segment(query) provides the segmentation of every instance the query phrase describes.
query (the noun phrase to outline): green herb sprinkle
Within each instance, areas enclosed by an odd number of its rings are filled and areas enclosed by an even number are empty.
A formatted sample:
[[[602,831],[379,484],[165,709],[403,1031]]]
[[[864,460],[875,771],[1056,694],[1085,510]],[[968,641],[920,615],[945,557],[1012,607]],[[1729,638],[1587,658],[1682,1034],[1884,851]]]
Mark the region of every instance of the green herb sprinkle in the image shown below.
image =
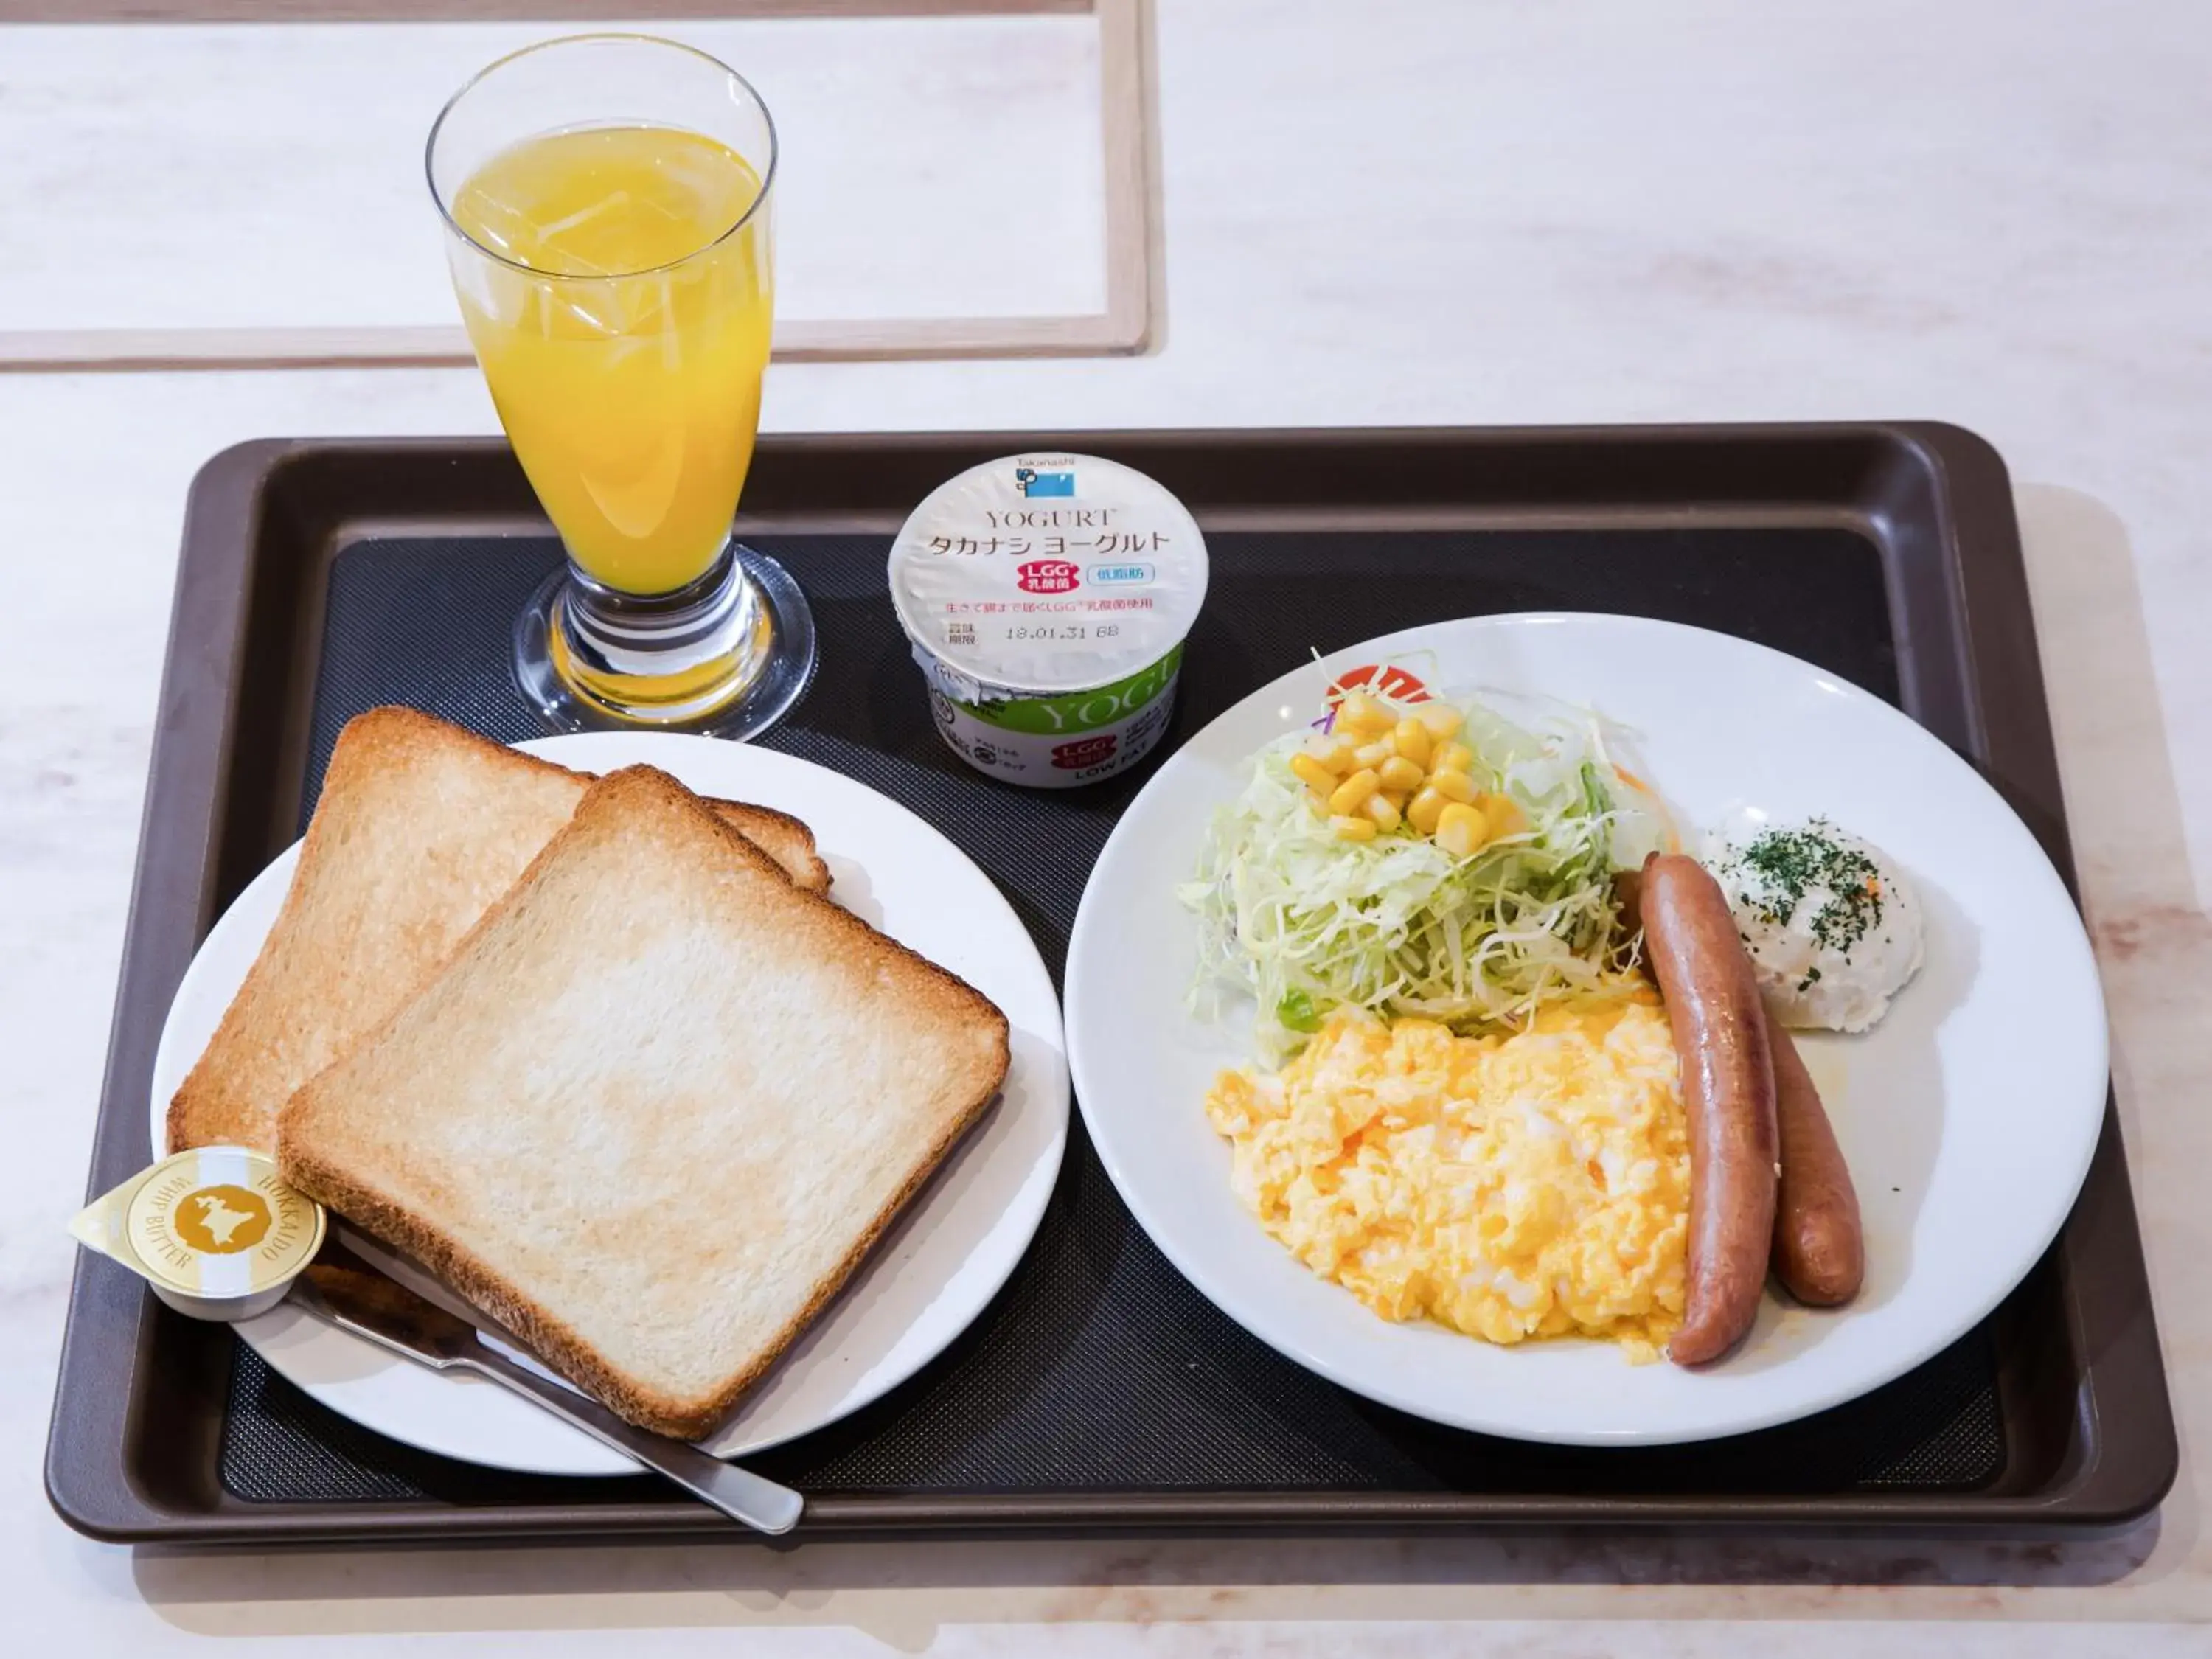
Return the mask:
[[[1823,890],[1826,896],[1810,918],[1811,933],[1820,947],[1847,953],[1869,934],[1882,920],[1886,899],[1880,867],[1863,849],[1844,843],[1832,823],[1816,817],[1799,829],[1766,830],[1725,860],[1723,871],[1748,878],[1738,884],[1739,903],[1774,927],[1786,927],[1810,892]]]

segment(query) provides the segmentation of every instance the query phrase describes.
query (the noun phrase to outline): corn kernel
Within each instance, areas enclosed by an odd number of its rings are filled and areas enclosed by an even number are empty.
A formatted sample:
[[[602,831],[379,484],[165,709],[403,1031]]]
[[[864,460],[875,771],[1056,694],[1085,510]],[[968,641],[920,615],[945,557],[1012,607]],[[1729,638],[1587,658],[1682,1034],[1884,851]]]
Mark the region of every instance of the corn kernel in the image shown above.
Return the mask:
[[[1462,771],[1440,769],[1431,772],[1427,780],[1427,787],[1434,790],[1451,802],[1470,804],[1477,799],[1478,793],[1471,777]]]
[[[1346,694],[1340,702],[1333,729],[1360,740],[1377,738],[1389,732],[1395,723],[1395,718],[1389,710],[1363,693],[1353,691]]]
[[[1359,811],[1368,799],[1376,793],[1380,786],[1376,773],[1372,769],[1363,769],[1348,777],[1333,791],[1328,799],[1329,810],[1333,814],[1347,815]]]
[[[1425,787],[1413,796],[1403,811],[1406,821],[1419,833],[1425,836],[1432,835],[1436,830],[1442,812],[1449,803],[1448,799],[1432,787]]]
[[[1331,817],[1331,825],[1336,838],[1353,842],[1372,841],[1379,832],[1374,820],[1365,816],[1337,815]]]
[[[1301,752],[1293,756],[1289,763],[1294,775],[1315,790],[1325,796],[1334,791],[1341,780],[1319,759],[1311,754]]]
[[[1462,729],[1463,719],[1460,713],[1449,705],[1439,702],[1422,704],[1414,715],[1427,730],[1431,738],[1439,744],[1451,738]]]
[[[1358,769],[1356,757],[1358,746],[1346,738],[1328,742],[1316,756],[1322,765],[1340,779]]]
[[[1433,836],[1439,848],[1455,857],[1467,857],[1477,850],[1488,840],[1487,825],[1483,811],[1474,805],[1455,802],[1444,806]]]
[[[1355,756],[1356,766],[1362,768],[1380,769],[1383,764],[1396,756],[1396,751],[1387,736],[1364,744],[1357,750]]]
[[[1423,769],[1417,763],[1401,755],[1394,755],[1378,768],[1378,776],[1384,789],[1409,793],[1421,787],[1425,775]]]
[[[1472,774],[1475,758],[1471,748],[1463,743],[1442,743],[1435,750],[1431,758],[1431,769],[1457,771]]]
[[[1375,823],[1379,831],[1388,833],[1398,830],[1401,821],[1401,809],[1388,795],[1379,793],[1369,797],[1361,809]]]
[[[1432,746],[1431,737],[1426,726],[1417,718],[1408,717],[1400,720],[1394,729],[1391,740],[1398,755],[1418,765],[1425,764],[1429,760]]]
[[[1525,816],[1516,804],[1505,795],[1486,793],[1477,797],[1478,803],[1483,810],[1492,838],[1520,833],[1526,826]]]

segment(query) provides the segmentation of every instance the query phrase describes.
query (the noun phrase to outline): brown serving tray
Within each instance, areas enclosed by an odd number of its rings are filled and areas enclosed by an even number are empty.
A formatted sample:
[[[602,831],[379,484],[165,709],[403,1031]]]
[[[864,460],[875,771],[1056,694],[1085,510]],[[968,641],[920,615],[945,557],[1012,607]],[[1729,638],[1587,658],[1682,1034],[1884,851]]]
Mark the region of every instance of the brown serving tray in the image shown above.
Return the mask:
[[[1891,696],[1982,769],[2069,871],[2060,793],[2006,471],[1987,444],[1956,428],[1912,423],[1799,427],[764,438],[739,528],[793,568],[813,598],[824,646],[817,685],[769,744],[850,771],[938,822],[1006,889],[1057,973],[1082,878],[1141,775],[1050,797],[980,778],[939,746],[883,592],[884,540],[931,487],[976,460],[1039,446],[1108,454],[1156,476],[1194,508],[1215,551],[1216,578],[1164,752],[1211,715],[1305,654],[1440,616],[1522,609],[1639,610],[1765,639]],[[2157,1504],[2176,1474],[2177,1447],[2117,1121],[2111,1114],[2080,1201],[2053,1249],[1988,1323],[1912,1376],[1808,1423],[1695,1448],[1607,1452],[1531,1447],[1433,1429],[1346,1395],[1255,1344],[1176,1277],[1119,1205],[1077,1126],[1046,1224],[1009,1288],[943,1359],[858,1418],[754,1461],[810,1492],[803,1536],[1023,1530],[1697,1527],[2054,1536],[2122,1525]],[[224,452],[202,471],[190,501],[129,928],[88,1192],[105,1190],[147,1161],[148,1080],[165,1010],[198,941],[233,895],[299,831],[338,723],[374,701],[409,701],[509,739],[531,732],[501,667],[512,607],[558,554],[517,466],[499,441],[264,441]],[[343,1423],[271,1376],[225,1331],[173,1316],[113,1263],[85,1256],[74,1282],[46,1468],[51,1499],[71,1526],[105,1539],[192,1544],[729,1534],[723,1522],[644,1478],[592,1481],[496,1474],[417,1454]]]

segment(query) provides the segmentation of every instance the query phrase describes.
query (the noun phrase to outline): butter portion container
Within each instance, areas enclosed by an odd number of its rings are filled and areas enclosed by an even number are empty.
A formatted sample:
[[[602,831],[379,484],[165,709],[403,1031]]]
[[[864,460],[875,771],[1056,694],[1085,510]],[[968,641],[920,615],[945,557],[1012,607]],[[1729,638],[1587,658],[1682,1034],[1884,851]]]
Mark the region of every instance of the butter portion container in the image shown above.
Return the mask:
[[[1170,718],[1186,638],[1203,605],[1210,571],[1203,538],[1189,512],[1164,487],[1134,470],[1102,457],[1039,452],[978,465],[939,487],[911,514],[890,553],[889,578],[895,608],[927,683],[937,726],[945,743],[979,770],[1033,787],[1068,787],[1103,779],[1131,767],[1156,744]]]
[[[285,1183],[268,1155],[237,1146],[208,1146],[176,1153],[132,1177],[82,1209],[70,1224],[73,1237],[144,1277],[161,1302],[192,1318],[233,1322],[255,1317],[282,1302],[295,1278],[312,1261],[324,1241],[327,1223],[323,1207]]]

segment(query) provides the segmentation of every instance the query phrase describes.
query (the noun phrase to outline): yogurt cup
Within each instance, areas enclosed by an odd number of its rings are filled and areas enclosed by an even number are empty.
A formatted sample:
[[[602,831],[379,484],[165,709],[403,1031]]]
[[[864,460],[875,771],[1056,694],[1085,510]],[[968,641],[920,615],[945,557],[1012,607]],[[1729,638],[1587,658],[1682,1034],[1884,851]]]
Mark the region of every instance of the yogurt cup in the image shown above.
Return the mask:
[[[945,743],[981,771],[1032,787],[1066,788],[1111,777],[1136,763],[1157,744],[1170,719],[1186,637],[1204,601],[1209,570],[1203,538],[1188,510],[1163,487],[1133,469],[1099,457],[1041,452],[978,465],[939,487],[911,514],[891,548],[888,572],[895,609],[926,679],[937,726]]]
[[[273,1159],[261,1152],[237,1146],[211,1146],[183,1151],[150,1167],[88,1205],[70,1224],[73,1237],[145,1278],[161,1301],[192,1318],[226,1322],[248,1320],[276,1306],[321,1247],[327,1225],[324,1208],[281,1180]]]

